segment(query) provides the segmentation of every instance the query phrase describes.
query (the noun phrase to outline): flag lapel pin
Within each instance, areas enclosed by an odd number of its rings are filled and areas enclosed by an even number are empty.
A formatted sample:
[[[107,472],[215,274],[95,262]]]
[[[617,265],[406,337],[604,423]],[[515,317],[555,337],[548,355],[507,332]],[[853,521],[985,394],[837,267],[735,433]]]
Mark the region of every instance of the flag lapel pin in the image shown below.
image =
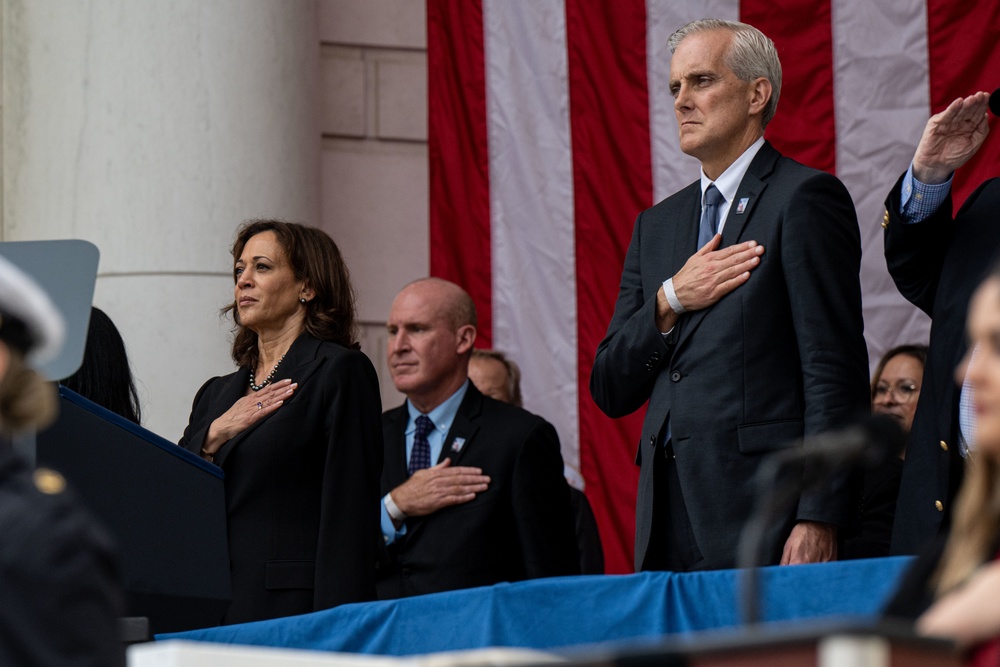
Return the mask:
[[[453,442],[451,446],[451,451],[456,452],[460,452],[466,442],[465,438],[456,437]]]
[[[738,205],[736,210],[736,214],[743,214],[745,211],[749,201],[749,197],[744,197],[739,200]]]

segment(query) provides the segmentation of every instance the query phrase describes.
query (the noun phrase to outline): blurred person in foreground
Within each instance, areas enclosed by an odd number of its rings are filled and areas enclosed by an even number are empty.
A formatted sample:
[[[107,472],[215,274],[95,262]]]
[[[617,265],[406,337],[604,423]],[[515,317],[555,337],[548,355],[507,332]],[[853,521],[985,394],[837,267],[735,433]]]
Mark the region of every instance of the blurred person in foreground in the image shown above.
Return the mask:
[[[864,470],[861,494],[856,511],[856,524],[849,529],[844,539],[842,559],[885,557],[889,555],[893,521],[906,449],[897,456],[888,456],[874,468]],[[898,424],[905,437],[910,431],[919,395],[927,354],[927,347],[923,345],[901,345],[891,349],[883,355],[873,375],[871,389],[873,415],[888,417]]]
[[[0,445],[0,664],[20,667],[83,666],[103,667],[125,665],[124,646],[119,637],[118,620],[125,609],[117,565],[110,539],[89,514],[79,508],[59,473],[43,468],[33,470],[10,451],[9,436],[42,428],[53,420],[57,409],[56,390],[31,368],[32,363],[54,354],[61,344],[63,322],[46,295],[29,277],[0,257],[0,427],[4,433]]]
[[[972,665],[997,665],[1000,658],[1000,605],[995,604],[1000,595],[1000,483],[1000,265],[996,265],[974,294],[968,318],[969,349],[978,347],[976,354],[967,353],[954,374],[956,383],[969,382],[974,390],[974,406],[978,421],[974,456],[966,462],[965,476],[956,500],[952,525],[947,540],[940,536],[917,560],[905,575],[895,597],[885,611],[889,617],[917,618],[917,628],[920,633],[955,639],[961,646],[973,649]]]
[[[306,613],[348,603],[375,599],[375,567],[378,532],[379,476],[382,462],[379,388],[372,362],[359,351],[355,336],[355,300],[346,266],[334,241],[319,229],[276,220],[255,220],[241,225],[232,249],[234,286],[233,302],[223,310],[233,316],[236,330],[231,355],[239,370],[229,375],[208,380],[196,394],[190,419],[180,445],[224,469],[233,601],[222,621],[231,624]]]
[[[486,396],[511,404],[517,407],[523,407],[520,382],[521,376],[519,365],[502,352],[477,348],[473,350],[468,373],[470,381]],[[604,574],[604,560],[603,549],[595,516],[585,494],[570,483],[571,502],[576,523],[576,534],[580,557],[581,574]]]

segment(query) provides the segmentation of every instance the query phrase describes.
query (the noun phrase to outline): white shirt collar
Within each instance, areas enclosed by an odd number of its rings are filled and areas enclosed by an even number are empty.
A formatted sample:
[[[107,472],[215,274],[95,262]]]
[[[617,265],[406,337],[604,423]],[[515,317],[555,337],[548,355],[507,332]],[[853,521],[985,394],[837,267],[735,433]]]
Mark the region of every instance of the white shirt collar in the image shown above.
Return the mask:
[[[764,139],[762,135],[736,159],[714,182],[716,186],[725,199],[727,204],[731,204],[734,199],[740,184],[753,159],[764,144]],[[702,169],[701,174],[701,187],[703,202],[705,191],[709,185],[713,184],[712,180],[708,178]]]

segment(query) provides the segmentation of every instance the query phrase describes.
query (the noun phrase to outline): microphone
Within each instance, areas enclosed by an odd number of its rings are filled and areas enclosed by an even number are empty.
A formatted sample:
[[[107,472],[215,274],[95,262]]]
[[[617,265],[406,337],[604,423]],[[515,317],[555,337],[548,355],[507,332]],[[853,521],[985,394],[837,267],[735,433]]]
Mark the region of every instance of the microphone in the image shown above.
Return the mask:
[[[805,466],[803,486],[820,481],[831,473],[850,467],[874,468],[894,456],[899,456],[905,446],[906,437],[898,423],[886,415],[876,415],[841,430],[821,434],[804,440],[802,446],[782,451],[772,457],[771,463],[782,468],[800,463]]]
[[[1000,116],[1000,87],[999,89],[994,90],[989,99],[989,108],[992,113],[996,116]]]
[[[797,502],[803,488],[827,481],[854,468],[875,468],[892,457],[901,455],[907,438],[896,420],[878,414],[841,430],[821,434],[804,439],[800,445],[776,452],[762,465],[756,477],[758,503],[742,531],[738,548],[738,567],[742,570],[740,604],[745,625],[751,629],[759,620],[760,585],[757,570],[760,563],[764,537],[773,526],[778,517],[785,515],[791,505]]]

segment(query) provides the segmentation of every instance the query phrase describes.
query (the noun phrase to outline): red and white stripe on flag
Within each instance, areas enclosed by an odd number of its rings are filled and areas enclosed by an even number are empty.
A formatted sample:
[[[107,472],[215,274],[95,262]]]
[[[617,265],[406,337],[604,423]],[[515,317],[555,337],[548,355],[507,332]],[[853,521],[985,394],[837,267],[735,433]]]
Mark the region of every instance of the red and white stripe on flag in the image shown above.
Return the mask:
[[[908,164],[926,118],[959,96],[1000,86],[1000,4],[933,0],[900,0],[889,5],[862,0],[698,0],[427,0],[428,30],[431,273],[465,286],[481,312],[479,346],[505,350],[522,366],[525,407],[548,418],[558,429],[569,478],[585,488],[598,520],[609,573],[631,572],[637,470],[633,464],[642,411],[620,421],[604,417],[590,399],[588,385],[593,355],[610,319],[635,214],[698,178],[698,163],[679,151],[668,80],[667,36],[687,21],[707,16],[746,21],[775,40],[785,70],[778,113],[766,136],[782,152],[812,166],[838,174],[853,195],[861,225],[866,329],[873,364],[888,346],[926,339],[928,322],[900,299],[885,270],[881,237],[882,202],[889,188]],[[999,141],[994,137],[956,178],[956,201],[960,203],[983,178],[1000,174]]]

